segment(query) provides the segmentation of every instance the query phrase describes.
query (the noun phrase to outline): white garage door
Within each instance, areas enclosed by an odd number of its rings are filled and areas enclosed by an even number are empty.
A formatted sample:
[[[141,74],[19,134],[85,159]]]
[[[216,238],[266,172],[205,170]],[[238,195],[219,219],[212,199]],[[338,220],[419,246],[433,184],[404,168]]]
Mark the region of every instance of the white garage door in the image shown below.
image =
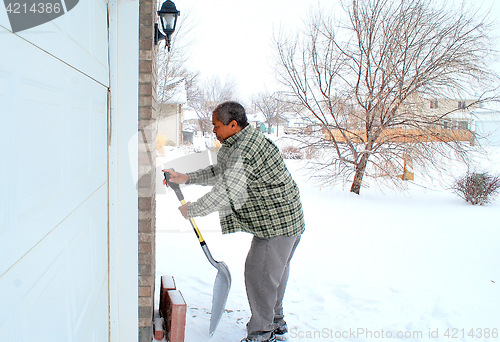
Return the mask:
[[[82,1],[64,15],[45,24],[13,34],[4,8],[0,3],[0,154],[1,158],[0,175],[0,341],[106,341],[108,336],[108,267],[107,112],[108,74],[107,9],[105,0]]]

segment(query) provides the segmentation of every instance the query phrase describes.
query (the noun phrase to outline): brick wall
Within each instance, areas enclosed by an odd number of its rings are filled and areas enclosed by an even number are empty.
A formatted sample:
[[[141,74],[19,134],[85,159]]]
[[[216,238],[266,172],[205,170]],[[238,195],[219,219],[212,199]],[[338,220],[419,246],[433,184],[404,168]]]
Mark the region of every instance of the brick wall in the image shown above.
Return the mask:
[[[156,54],[153,37],[153,27],[156,20],[157,0],[140,0],[139,55],[139,134],[138,138],[139,148],[139,197],[138,201],[139,219],[138,225],[139,243],[138,249],[139,257],[139,263],[138,267],[139,277],[138,281],[139,287],[139,335],[138,342],[152,341],[152,324],[154,304],[155,272],[155,175],[155,158],[157,110],[156,105]]]

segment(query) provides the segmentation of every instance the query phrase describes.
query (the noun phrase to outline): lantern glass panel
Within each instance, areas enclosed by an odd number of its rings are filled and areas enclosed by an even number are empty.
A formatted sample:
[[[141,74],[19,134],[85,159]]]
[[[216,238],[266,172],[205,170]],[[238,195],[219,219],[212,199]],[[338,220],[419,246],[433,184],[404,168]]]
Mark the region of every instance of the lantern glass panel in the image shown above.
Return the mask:
[[[164,15],[163,13],[161,17],[162,21],[162,25],[165,31],[166,30],[174,30],[175,26],[176,15],[172,13],[165,13]]]

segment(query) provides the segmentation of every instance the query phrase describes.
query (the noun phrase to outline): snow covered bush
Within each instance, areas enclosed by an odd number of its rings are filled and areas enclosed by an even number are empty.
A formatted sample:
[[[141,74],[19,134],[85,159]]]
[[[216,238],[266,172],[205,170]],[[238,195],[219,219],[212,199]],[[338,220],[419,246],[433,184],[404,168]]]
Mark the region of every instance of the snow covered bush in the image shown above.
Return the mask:
[[[461,178],[456,180],[452,187],[455,193],[466,201],[474,205],[478,204],[482,205],[490,202],[493,196],[499,192],[500,188],[500,176],[493,176],[485,172],[480,173],[476,172],[470,172]]]
[[[282,157],[285,159],[302,159],[303,157],[301,150],[297,147],[293,146],[286,146],[282,148],[281,153]]]
[[[305,158],[308,159],[316,159],[319,157],[320,153],[319,149],[314,146],[308,146],[305,150]]]

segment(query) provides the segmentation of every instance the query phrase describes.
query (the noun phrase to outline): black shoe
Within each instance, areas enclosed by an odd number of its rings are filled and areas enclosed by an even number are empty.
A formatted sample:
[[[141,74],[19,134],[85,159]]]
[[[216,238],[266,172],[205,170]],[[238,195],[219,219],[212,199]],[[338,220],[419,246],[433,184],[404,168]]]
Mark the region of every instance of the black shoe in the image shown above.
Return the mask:
[[[244,339],[243,339],[239,342],[275,342],[277,341],[276,337],[274,333],[273,332],[269,338],[264,340],[265,339],[259,339],[258,337],[252,338],[248,337]]]
[[[275,329],[273,332],[275,336],[277,341],[287,341],[289,336],[288,335],[288,329],[286,323],[285,324]]]

